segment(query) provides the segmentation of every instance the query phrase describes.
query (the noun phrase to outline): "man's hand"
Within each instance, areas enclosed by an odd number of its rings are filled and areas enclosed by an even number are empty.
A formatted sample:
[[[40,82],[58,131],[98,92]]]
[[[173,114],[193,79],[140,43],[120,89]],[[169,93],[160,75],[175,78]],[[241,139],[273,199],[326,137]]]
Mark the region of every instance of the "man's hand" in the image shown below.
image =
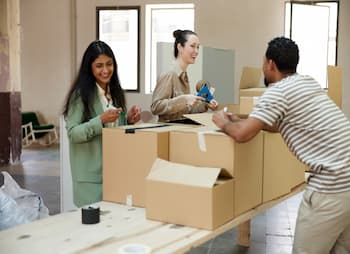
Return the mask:
[[[212,121],[221,129],[223,129],[225,128],[223,127],[233,121],[231,120],[236,118],[235,117],[232,113],[226,112],[225,112],[222,110],[215,112],[212,117]]]
[[[227,113],[223,111],[218,111],[213,114],[212,120],[215,124],[228,135],[232,137],[235,141],[240,143],[242,142],[246,142],[253,138],[261,130],[262,130],[265,124],[261,120],[250,117],[246,119],[241,119],[237,116],[231,113]]]

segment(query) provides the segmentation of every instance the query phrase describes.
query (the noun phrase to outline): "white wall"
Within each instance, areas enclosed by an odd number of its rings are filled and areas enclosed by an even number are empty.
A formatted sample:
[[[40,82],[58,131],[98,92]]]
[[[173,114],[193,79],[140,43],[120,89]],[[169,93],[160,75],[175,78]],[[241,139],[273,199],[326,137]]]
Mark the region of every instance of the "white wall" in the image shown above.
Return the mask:
[[[169,1],[151,0],[63,0],[59,1],[51,0],[21,0],[21,24],[23,29],[22,50],[22,102],[23,110],[37,110],[41,112],[50,120],[58,124],[60,111],[66,93],[75,73],[74,69],[80,64],[81,57],[88,44],[96,38],[95,6],[122,5],[141,5],[141,20],[144,20],[145,4],[160,3],[189,2],[180,0]],[[262,63],[262,58],[269,40],[284,33],[284,0],[230,0],[194,0],[195,8],[195,29],[199,36],[202,45],[218,48],[224,48],[233,49],[235,53],[235,82],[239,82],[242,67],[246,65],[260,67]],[[338,41],[338,65],[343,67],[343,110],[350,118],[350,88],[347,84],[350,80],[350,31],[348,27],[350,20],[350,0],[340,0],[339,36]],[[144,93],[144,46],[140,47],[140,71],[141,93],[127,93],[128,105],[135,104],[139,105],[144,109],[150,108],[151,96]],[[144,45],[144,26],[141,26],[141,45]]]
[[[64,98],[72,79],[72,61],[71,56],[72,52],[71,41],[71,0],[21,0],[20,5],[22,34],[21,54],[22,68],[21,72],[22,80],[21,86],[22,96],[22,111],[38,111],[49,122],[54,123],[58,126],[60,114]]]
[[[235,50],[235,78],[236,84],[240,80],[242,69],[244,65],[259,67],[262,65],[262,60],[267,46],[267,42],[274,37],[284,33],[284,0],[266,0],[262,1],[254,0],[237,0],[233,1],[218,0],[214,1],[205,1],[205,4],[200,4],[196,5],[196,30],[200,37],[202,44],[209,46],[221,48],[230,48]]]

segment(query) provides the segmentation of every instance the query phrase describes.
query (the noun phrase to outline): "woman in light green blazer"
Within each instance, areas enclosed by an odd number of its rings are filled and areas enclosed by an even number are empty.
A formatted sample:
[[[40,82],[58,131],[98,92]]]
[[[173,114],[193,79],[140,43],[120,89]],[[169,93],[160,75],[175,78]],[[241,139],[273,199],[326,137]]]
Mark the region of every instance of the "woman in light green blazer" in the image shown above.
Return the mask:
[[[117,64],[112,50],[107,44],[101,41],[94,41],[89,45],[84,54],[78,74],[67,95],[63,110],[63,114],[66,120],[66,127],[69,141],[70,157],[70,161],[73,184],[73,196],[75,205],[79,207],[100,201],[102,200],[102,127],[110,127],[114,125],[122,111],[126,112],[126,105],[124,93],[119,81],[117,70]],[[127,113],[127,120],[130,125],[140,120],[140,111],[138,107],[134,106]]]

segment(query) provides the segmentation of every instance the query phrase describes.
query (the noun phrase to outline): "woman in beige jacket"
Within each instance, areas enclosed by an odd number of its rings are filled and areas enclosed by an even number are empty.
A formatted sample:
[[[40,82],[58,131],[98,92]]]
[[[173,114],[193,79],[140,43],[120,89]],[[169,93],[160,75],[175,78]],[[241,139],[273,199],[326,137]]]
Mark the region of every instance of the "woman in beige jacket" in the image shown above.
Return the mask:
[[[153,94],[151,108],[152,113],[159,116],[159,121],[162,122],[184,120],[183,114],[207,112],[208,108],[215,110],[218,106],[216,101],[214,100],[209,103],[205,102],[202,97],[190,94],[190,88],[186,71],[189,64],[194,64],[195,60],[198,55],[200,42],[196,33],[189,30],[177,30],[172,33],[175,38],[174,47],[174,56],[176,60],[172,69],[168,72],[161,74],[157,82],[157,84]]]

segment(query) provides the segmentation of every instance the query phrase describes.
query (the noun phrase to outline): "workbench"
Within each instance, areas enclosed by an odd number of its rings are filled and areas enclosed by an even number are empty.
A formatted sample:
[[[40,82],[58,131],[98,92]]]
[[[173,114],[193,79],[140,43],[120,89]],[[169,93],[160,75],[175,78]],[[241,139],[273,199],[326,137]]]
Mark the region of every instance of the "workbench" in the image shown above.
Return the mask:
[[[276,199],[260,205],[246,212],[218,228],[212,231],[148,220],[145,217],[145,209],[107,202],[102,201],[96,204],[100,207],[101,213],[101,221],[97,224],[87,225],[81,223],[81,209],[69,212],[59,214],[43,219],[26,224],[17,226],[0,232],[0,247],[1,253],[8,254],[12,253],[21,254],[47,254],[66,253],[75,254],[104,253],[109,254],[114,253],[118,253],[118,248],[129,243],[139,243],[151,247],[153,253],[184,253],[189,250],[196,247],[238,225],[238,245],[249,246],[250,224],[250,220],[257,215],[290,197],[300,192],[304,189],[304,183],[294,189],[291,193]]]

